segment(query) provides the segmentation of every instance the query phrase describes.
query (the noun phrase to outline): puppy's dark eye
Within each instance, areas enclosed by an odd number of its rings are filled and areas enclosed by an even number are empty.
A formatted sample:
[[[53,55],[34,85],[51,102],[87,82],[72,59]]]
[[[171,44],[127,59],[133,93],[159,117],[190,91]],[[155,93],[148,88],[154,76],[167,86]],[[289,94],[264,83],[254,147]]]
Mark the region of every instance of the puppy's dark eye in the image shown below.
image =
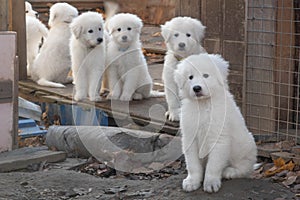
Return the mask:
[[[117,31],[120,32],[121,32],[121,28],[118,28]]]
[[[93,33],[93,30],[89,30],[88,33]]]
[[[191,37],[191,34],[189,33],[186,34],[187,37]]]
[[[100,31],[103,29],[99,28],[99,32]]]
[[[29,11],[26,11],[26,13],[29,13]]]
[[[175,37],[178,37],[179,35],[179,33],[174,34]]]
[[[133,29],[130,27],[128,27],[127,30],[130,31]]]
[[[203,74],[204,79],[205,78],[208,78],[209,76],[209,74]]]
[[[189,75],[189,79],[192,80],[194,78],[192,74],[190,77]]]

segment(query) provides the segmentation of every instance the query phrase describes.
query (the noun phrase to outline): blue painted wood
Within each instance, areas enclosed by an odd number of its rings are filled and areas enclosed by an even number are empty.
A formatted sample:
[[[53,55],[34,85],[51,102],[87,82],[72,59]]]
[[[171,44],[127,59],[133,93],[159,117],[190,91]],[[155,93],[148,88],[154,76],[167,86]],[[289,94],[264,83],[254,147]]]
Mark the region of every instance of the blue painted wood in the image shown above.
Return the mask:
[[[18,126],[18,127],[20,131],[19,135],[22,139],[26,138],[31,137],[42,135],[45,135],[47,132],[47,130],[42,130],[41,127],[39,127],[33,119],[19,119]]]

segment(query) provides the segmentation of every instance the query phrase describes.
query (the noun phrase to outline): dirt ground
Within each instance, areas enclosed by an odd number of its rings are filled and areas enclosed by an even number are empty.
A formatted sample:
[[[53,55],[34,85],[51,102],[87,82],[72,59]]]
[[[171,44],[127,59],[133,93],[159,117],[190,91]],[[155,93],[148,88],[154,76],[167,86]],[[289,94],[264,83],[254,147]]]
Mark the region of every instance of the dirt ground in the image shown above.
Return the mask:
[[[99,178],[91,175],[70,170],[58,169],[51,169],[46,171],[28,172],[22,172],[0,173],[0,199],[18,200],[35,199],[125,199],[170,199],[174,200],[189,199],[214,199],[218,200],[229,199],[243,199],[248,200],[275,199],[279,200],[284,199],[296,199],[295,195],[286,188],[278,183],[273,183],[269,180],[242,179],[228,180],[224,181],[221,189],[218,193],[212,194],[205,193],[200,189],[191,193],[185,193],[181,188],[181,183],[186,174],[183,172],[165,179],[157,180],[129,180],[123,177]]]

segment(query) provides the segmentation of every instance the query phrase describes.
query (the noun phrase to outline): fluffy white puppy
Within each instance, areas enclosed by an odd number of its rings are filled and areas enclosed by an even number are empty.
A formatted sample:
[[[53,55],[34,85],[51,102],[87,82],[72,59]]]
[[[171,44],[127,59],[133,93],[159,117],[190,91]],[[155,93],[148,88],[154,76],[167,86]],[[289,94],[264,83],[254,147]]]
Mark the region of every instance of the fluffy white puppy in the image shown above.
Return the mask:
[[[142,51],[140,39],[140,35],[143,24],[140,18],[133,14],[121,13],[110,18],[106,25],[107,28],[111,36],[107,51],[107,67],[108,65],[107,73],[109,84],[110,93],[109,97],[112,99],[124,101],[137,100],[150,97],[152,89],[152,79],[149,74],[147,64]]]
[[[74,19],[70,26],[72,34],[70,45],[70,49],[72,64],[72,73],[76,91],[74,99],[78,101],[82,100],[88,96],[91,101],[100,101],[101,97],[99,96],[99,92],[101,84],[101,78],[105,68],[105,40],[104,23],[102,15],[98,13],[94,12],[87,12],[82,14],[78,17]]]
[[[228,67],[228,63],[219,56],[206,54],[192,55],[178,65],[178,69],[175,72],[175,80],[179,88],[182,101],[180,124],[182,132],[182,139],[183,151],[186,161],[188,174],[187,178],[183,180],[183,189],[188,192],[198,189],[203,181],[203,191],[210,192],[216,192],[220,189],[222,177],[230,179],[233,178],[247,177],[253,170],[256,161],[257,149],[252,134],[248,131],[241,113],[234,100],[232,95],[228,90],[226,84],[226,74],[224,72]]]
[[[37,12],[34,10],[33,10],[32,6],[29,2],[25,1],[25,10],[26,16],[38,17],[38,12]]]
[[[68,83],[72,81],[72,78],[68,77],[67,76],[71,68],[71,62],[69,46],[71,34],[69,26],[73,19],[78,16],[78,12],[76,8],[66,3],[55,3],[50,9],[50,15],[48,25],[49,23],[50,29],[47,39],[45,41],[39,53],[34,62],[32,72],[32,79],[40,85],[52,87],[66,87],[61,83]]]
[[[188,17],[176,17],[161,26],[161,32],[166,44],[167,48],[167,53],[165,57],[165,61],[163,70],[162,77],[164,84],[166,99],[168,106],[168,110],[166,113],[166,117],[171,121],[179,121],[179,114],[180,102],[178,96],[178,89],[174,80],[174,71],[179,61],[191,55],[197,54],[205,52],[204,48],[201,45],[201,43],[205,33],[205,28],[199,20]]]
[[[33,62],[37,55],[39,51],[39,47],[43,37],[44,39],[46,38],[48,33],[48,29],[46,27],[41,21],[36,18],[37,14],[37,12],[33,10],[32,9],[31,4],[27,2],[25,2],[26,8],[26,33],[27,53],[27,75],[30,76],[31,74],[31,70]]]

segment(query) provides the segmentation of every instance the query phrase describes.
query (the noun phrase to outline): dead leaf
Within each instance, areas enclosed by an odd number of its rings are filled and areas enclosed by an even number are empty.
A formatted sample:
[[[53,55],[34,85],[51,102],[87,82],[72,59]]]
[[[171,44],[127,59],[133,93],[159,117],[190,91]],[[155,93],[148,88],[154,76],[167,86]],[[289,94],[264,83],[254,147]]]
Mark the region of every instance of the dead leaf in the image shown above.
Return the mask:
[[[272,176],[276,174],[285,170],[293,171],[292,170],[294,169],[295,165],[293,162],[294,161],[291,161],[287,164],[285,164],[285,161],[281,158],[279,158],[273,161],[275,165],[275,166],[270,169],[266,171],[265,172],[265,176],[270,177],[268,176]]]
[[[287,178],[288,179],[282,182],[286,187],[287,187],[293,184],[293,182],[294,184],[297,178],[297,176],[291,176]]]
[[[285,162],[283,158],[279,158],[275,160],[273,160],[275,166],[279,168],[280,167],[284,166],[285,164]]]

